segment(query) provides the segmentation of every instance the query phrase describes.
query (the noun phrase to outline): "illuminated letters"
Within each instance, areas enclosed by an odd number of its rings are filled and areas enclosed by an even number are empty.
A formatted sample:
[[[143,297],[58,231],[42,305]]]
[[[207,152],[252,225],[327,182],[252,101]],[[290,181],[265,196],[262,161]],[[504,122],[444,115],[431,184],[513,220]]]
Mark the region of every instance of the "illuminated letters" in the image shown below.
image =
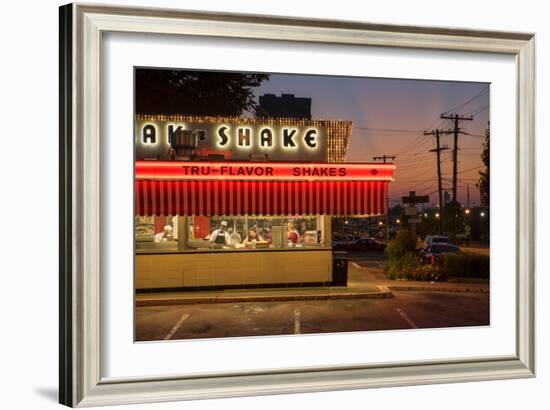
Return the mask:
[[[183,128],[181,127],[183,126],[179,125],[174,129],[174,125],[169,125],[168,128],[168,143],[171,144],[171,142],[172,136],[180,130]]]
[[[218,145],[222,146],[223,147],[227,146],[227,145],[229,141],[229,137],[226,132],[226,130],[229,128],[225,126],[223,126],[218,129],[218,135],[220,138],[218,141]]]
[[[343,167],[329,167],[331,166],[323,167],[292,167],[292,176],[297,177],[347,177],[347,169]]]
[[[148,124],[143,127],[142,134],[142,142],[145,144],[155,144],[156,142],[156,130],[155,126],[151,124]]]
[[[317,132],[315,129],[311,129],[306,132],[306,133],[304,137],[304,141],[308,147],[313,149],[317,147]]]
[[[238,138],[238,144],[239,146],[243,146],[250,147],[251,145],[251,132],[250,128],[239,127],[237,130]]]
[[[298,151],[300,149],[317,150],[320,146],[320,140],[319,129],[315,127],[302,128],[297,126],[293,127],[286,126],[274,127],[268,125],[248,126],[248,124],[238,125],[220,125],[213,130],[216,140],[216,147],[225,149],[238,148],[244,150],[252,150],[255,148],[268,149],[270,150],[279,147],[285,149],[290,149]],[[184,125],[172,124],[167,127],[168,140],[169,142],[174,134],[179,130],[186,127]],[[202,131],[206,135],[202,138],[206,140],[208,131]]]
[[[293,139],[293,138],[296,133],[296,129],[291,130],[287,128],[283,128],[283,145],[285,148],[289,147],[293,148],[297,146],[296,145]]]
[[[260,135],[260,146],[264,148],[273,146],[273,135],[272,131],[268,128],[265,128],[261,130]]]

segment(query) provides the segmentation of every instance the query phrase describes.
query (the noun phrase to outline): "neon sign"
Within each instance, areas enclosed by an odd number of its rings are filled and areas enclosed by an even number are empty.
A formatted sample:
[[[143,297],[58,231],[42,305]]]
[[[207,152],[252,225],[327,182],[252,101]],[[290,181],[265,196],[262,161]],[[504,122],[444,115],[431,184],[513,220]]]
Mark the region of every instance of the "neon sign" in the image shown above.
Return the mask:
[[[141,180],[270,180],[275,181],[294,180],[324,180],[343,181],[347,180],[380,181],[393,181],[393,173],[396,167],[392,164],[338,164],[316,163],[308,164],[274,163],[228,162],[193,162],[171,161],[136,161],[136,179]]]
[[[232,139],[235,139],[237,147],[252,148],[255,144],[261,148],[271,148],[276,145],[275,140],[279,138],[281,147],[287,149],[297,148],[299,143],[309,149],[316,149],[318,146],[318,130],[315,128],[309,128],[302,133],[295,127],[281,127],[279,136],[274,131],[271,127],[259,127],[256,137],[254,141],[252,136],[253,132],[251,127],[247,126],[236,126],[234,133],[229,125],[220,125],[216,131],[217,145],[221,148],[226,148],[231,146]],[[157,140],[157,130],[154,124],[149,123],[142,126],[142,136],[141,140],[143,144],[156,144]],[[169,143],[172,136],[177,130],[182,128],[182,126],[168,125],[166,138]]]
[[[300,136],[296,127],[281,127],[278,137],[281,147],[287,149],[297,148],[298,143],[302,142],[305,147],[311,149],[316,149],[318,146],[318,133],[317,129],[313,128],[308,129]],[[261,148],[272,148],[275,144],[276,135],[272,128],[268,127],[259,127],[257,134],[256,144]],[[233,138],[235,138],[237,146],[250,148],[253,144],[251,135],[252,131],[251,127],[236,126]],[[223,125],[218,128],[217,133],[218,139],[217,143],[220,148],[225,148],[230,145],[232,136],[231,126]]]
[[[156,158],[162,160],[170,160],[171,139],[180,130],[185,130],[202,137],[189,155],[208,151],[225,153],[232,159],[245,161],[255,156],[266,157],[271,161],[295,161],[324,162],[329,160],[330,152],[336,152],[339,160],[343,154],[346,144],[335,143],[335,138],[347,139],[351,131],[351,124],[347,122],[320,120],[212,117],[172,116],[157,115],[157,116],[138,116],[135,126],[136,159]]]

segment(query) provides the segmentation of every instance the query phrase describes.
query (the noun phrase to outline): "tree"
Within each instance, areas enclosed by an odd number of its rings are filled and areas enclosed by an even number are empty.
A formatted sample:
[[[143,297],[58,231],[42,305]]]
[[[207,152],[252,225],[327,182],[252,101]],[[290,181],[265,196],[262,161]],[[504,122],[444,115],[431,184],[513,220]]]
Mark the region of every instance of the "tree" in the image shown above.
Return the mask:
[[[136,69],[135,74],[136,112],[142,114],[167,114],[200,115],[241,116],[244,111],[255,113],[258,108],[253,90],[270,77],[266,74],[243,73],[153,69]]]
[[[479,171],[479,181],[476,185],[479,190],[480,194],[480,200],[483,207],[489,208],[490,202],[490,158],[489,154],[490,150],[490,127],[488,126],[485,132],[485,140],[483,145],[484,147],[481,157],[482,161],[485,166],[485,170]]]
[[[403,216],[404,212],[404,208],[400,204],[396,204],[396,205],[390,208],[389,211],[389,217],[392,218],[400,218]]]

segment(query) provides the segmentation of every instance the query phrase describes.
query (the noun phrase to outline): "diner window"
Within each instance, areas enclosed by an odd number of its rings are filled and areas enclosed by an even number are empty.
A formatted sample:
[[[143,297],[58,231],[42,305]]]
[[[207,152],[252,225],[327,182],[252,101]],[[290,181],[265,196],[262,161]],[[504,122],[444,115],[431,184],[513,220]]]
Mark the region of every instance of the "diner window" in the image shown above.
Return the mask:
[[[187,242],[185,247],[189,249],[225,249],[229,250],[315,248],[323,247],[328,245],[325,241],[325,217],[321,216],[289,217],[261,217],[251,216],[235,217],[231,216],[219,217],[194,216],[187,218]]]
[[[141,250],[173,250],[178,249],[178,216],[135,216],[135,237],[136,249]]]

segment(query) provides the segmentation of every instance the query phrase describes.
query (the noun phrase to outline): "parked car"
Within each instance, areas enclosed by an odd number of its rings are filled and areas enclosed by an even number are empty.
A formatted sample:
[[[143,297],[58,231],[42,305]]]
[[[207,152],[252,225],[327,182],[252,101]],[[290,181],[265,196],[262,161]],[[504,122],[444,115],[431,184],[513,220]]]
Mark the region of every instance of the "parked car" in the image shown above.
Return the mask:
[[[448,243],[439,243],[435,242],[425,248],[421,249],[420,254],[421,261],[424,263],[432,263],[432,264],[440,262],[442,255],[446,253],[460,253],[460,248],[454,244]]]
[[[380,242],[373,238],[362,238],[354,242],[353,248],[354,250],[365,251],[375,251],[382,252],[386,249],[386,244]]]
[[[354,243],[359,239],[358,237],[352,238],[354,237],[334,237],[332,243],[333,249],[336,250],[349,250]]]
[[[425,249],[432,245],[432,244],[437,243],[452,244],[452,243],[451,239],[447,236],[439,235],[429,235],[425,237],[424,243],[421,249]]]
[[[346,241],[333,241],[333,250],[344,250],[367,251],[375,251],[382,252],[386,249],[386,244],[380,242],[373,238],[357,238],[352,240]]]

